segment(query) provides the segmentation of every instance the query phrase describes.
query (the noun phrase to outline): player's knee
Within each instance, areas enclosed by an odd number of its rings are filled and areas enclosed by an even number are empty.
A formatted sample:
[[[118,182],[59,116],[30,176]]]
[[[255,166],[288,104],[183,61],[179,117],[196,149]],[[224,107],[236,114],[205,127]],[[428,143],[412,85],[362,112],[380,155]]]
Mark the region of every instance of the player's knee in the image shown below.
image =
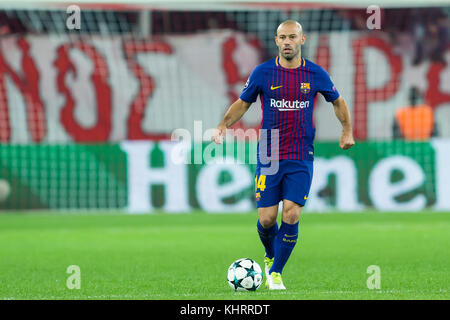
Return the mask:
[[[289,224],[294,224],[298,222],[299,220],[301,209],[301,208],[299,205],[295,204],[283,208],[283,216],[282,214],[283,221]]]
[[[260,219],[260,224],[265,228],[269,228],[276,224],[276,215],[275,217],[271,216],[260,216],[259,221]]]

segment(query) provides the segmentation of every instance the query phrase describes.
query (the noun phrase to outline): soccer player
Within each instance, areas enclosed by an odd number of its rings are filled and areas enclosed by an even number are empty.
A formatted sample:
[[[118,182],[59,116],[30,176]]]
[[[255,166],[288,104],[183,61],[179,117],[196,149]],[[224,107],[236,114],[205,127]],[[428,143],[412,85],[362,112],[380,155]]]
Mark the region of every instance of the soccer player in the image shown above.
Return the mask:
[[[350,149],[354,144],[350,113],[345,101],[339,94],[328,74],[322,67],[302,57],[301,48],[306,39],[301,25],[297,21],[287,20],[279,25],[275,39],[279,52],[278,56],[257,66],[251,74],[238,100],[231,105],[213,134],[213,141],[221,143],[227,129],[241,118],[251,105],[260,95],[263,117],[258,145],[257,164],[255,178],[255,194],[259,217],[257,224],[257,230],[265,251],[264,264],[265,262],[266,285],[271,290],[286,290],[281,277],[283,269],[298,239],[299,218],[302,209],[308,197],[313,173],[313,165],[315,128],[313,118],[313,105],[316,94],[321,93],[327,101],[333,104],[335,114],[343,128],[339,143],[340,149]],[[279,228],[277,222],[279,201],[282,201],[282,222]],[[266,128],[267,134],[260,134]]]

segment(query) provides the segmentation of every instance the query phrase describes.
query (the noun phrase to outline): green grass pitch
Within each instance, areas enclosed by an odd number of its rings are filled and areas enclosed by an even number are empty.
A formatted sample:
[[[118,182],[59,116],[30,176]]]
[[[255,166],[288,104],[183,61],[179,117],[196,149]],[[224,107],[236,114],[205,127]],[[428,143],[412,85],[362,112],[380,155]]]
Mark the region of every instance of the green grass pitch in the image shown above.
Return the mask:
[[[0,299],[244,299],[450,299],[450,214],[430,212],[412,213],[394,213],[320,214],[304,213],[301,218],[299,241],[283,273],[283,279],[288,290],[284,292],[271,292],[262,286],[255,292],[233,292],[226,282],[227,267],[236,259],[246,257],[254,259],[263,267],[263,249],[256,232],[256,212],[249,214],[206,214],[202,212],[187,214],[160,214],[138,215],[95,213],[76,214],[68,213],[0,213]],[[65,286],[69,275],[66,271],[69,265],[78,265],[81,271],[81,288],[70,290]],[[380,267],[381,289],[368,289],[366,282],[369,276],[366,269],[372,264]]]

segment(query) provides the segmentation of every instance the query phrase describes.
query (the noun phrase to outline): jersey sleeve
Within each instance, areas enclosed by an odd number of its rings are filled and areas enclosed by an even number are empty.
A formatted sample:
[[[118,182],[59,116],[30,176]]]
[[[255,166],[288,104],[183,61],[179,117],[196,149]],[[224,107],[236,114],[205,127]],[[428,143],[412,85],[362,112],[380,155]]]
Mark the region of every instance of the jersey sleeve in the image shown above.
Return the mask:
[[[319,81],[318,82],[318,89],[317,91],[321,93],[324,97],[327,102],[332,102],[336,100],[340,95],[338,91],[332,81],[328,73],[322,68],[319,69],[318,77]]]
[[[257,69],[255,69],[252,73],[248,79],[240,96],[240,99],[246,102],[251,103],[255,102],[260,92],[260,88],[258,82],[258,73],[259,73]]]

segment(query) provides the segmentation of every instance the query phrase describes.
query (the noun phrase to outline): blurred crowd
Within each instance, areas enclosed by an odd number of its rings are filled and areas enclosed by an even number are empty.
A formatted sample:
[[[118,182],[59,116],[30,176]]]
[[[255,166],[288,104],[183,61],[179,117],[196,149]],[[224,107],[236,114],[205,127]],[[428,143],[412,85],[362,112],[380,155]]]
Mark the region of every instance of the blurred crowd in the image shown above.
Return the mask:
[[[430,60],[433,62],[438,62],[445,63],[444,55],[445,51],[450,45],[450,8],[433,7],[431,8],[408,8],[381,10],[381,31],[387,33],[389,39],[394,46],[400,44],[407,35],[407,40],[413,48],[413,65],[419,64],[425,60]],[[366,20],[368,15],[364,10],[342,10],[341,15],[351,21],[352,29],[367,30]]]
[[[211,12],[207,11],[176,11],[156,10],[151,12],[150,23],[151,34],[193,33],[204,30],[215,29],[235,29],[255,34],[264,42],[268,39],[272,39],[273,29],[267,26],[261,30],[261,23],[249,23],[253,21],[274,21],[275,25],[280,21],[290,18],[300,19],[305,25],[307,31],[317,31],[321,32],[345,30],[367,30],[367,19],[369,15],[363,7],[362,9],[329,9],[281,10],[277,12],[243,11],[238,12],[224,11]],[[406,42],[413,52],[413,64],[419,64],[425,60],[446,63],[443,55],[450,44],[450,7],[431,7],[427,8],[397,8],[381,9],[381,31],[390,39],[392,46],[400,46]],[[65,20],[68,14],[64,11],[34,10],[0,10],[0,36],[12,34],[57,32],[61,33],[68,32],[65,28]],[[82,27],[81,33],[101,33],[106,31],[110,33],[123,33],[134,32],[138,27],[140,16],[139,11],[85,10],[82,15]]]

